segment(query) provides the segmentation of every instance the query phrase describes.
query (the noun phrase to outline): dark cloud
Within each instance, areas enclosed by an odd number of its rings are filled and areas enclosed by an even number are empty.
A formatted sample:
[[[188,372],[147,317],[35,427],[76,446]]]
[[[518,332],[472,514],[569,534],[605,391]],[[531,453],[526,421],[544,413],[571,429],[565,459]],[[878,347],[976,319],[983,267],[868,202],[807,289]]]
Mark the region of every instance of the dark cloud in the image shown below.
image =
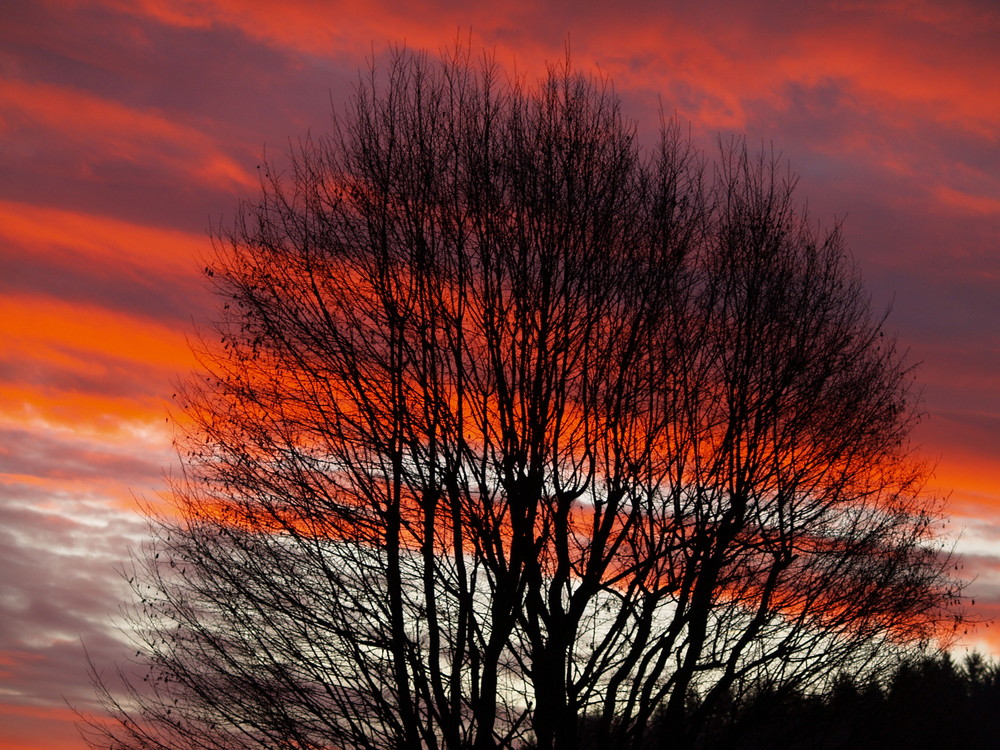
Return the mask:
[[[75,347],[55,345],[50,354],[52,360],[27,361],[20,357],[0,357],[0,380],[7,385],[16,387],[24,391],[47,392],[72,400],[89,397],[122,403],[133,402],[137,407],[140,403],[152,412],[165,415],[167,398],[171,391],[170,383],[162,366],[146,365],[136,361],[149,346],[149,342],[137,341],[133,359],[109,356]]]
[[[104,133],[76,133],[73,116],[86,118],[86,113],[68,111],[54,122],[28,112],[8,112],[7,128],[17,132],[16,147],[6,152],[7,179],[0,184],[0,197],[78,210],[202,233],[231,214],[237,200],[255,193],[255,168],[266,148],[278,155],[287,150],[288,139],[329,129],[332,101],[345,101],[354,72],[261,45],[233,27],[176,28],[145,17],[113,12],[99,6],[66,8],[56,4],[17,2],[0,35],[9,43],[0,58],[6,70],[27,87],[44,87],[52,92],[71,91],[96,102],[111,102],[125,111],[176,126],[175,134],[158,127],[154,133],[128,130],[137,126],[106,121]],[[196,172],[212,157],[227,159],[230,169],[242,169],[247,183]],[[135,139],[134,157],[121,142]],[[139,158],[139,150],[154,158]]]
[[[138,488],[158,484],[162,474],[164,459],[170,457],[163,453],[148,457],[137,453],[134,444],[114,446],[104,442],[96,444],[73,437],[22,429],[0,427],[0,474],[23,475],[44,479],[60,479],[87,480],[112,478],[123,485]]]
[[[145,273],[140,269],[110,269],[106,266],[86,262],[77,265],[54,263],[52,258],[32,253],[21,253],[14,257],[4,257],[4,272],[0,277],[0,293],[37,295],[41,298],[49,297],[66,302],[85,305],[102,305],[127,315],[145,317],[181,329],[189,327],[192,320],[208,320],[214,307],[206,287],[203,291],[189,278],[175,280]],[[191,258],[191,277],[195,276],[196,258]],[[206,255],[209,243],[206,236]]]

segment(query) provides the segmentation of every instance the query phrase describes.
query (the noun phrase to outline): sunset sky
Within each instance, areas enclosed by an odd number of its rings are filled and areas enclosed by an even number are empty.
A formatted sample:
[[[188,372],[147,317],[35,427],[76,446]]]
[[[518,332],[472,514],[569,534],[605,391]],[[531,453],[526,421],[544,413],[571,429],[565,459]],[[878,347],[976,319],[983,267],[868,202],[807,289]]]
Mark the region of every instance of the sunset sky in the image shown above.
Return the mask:
[[[92,705],[83,649],[105,670],[131,654],[110,625],[124,591],[117,572],[144,536],[138,501],[154,500],[172,456],[168,418],[173,384],[195,365],[186,341],[213,316],[213,302],[200,275],[213,227],[224,226],[241,200],[255,197],[262,154],[280,166],[290,140],[329,130],[331,106],[340,110],[360,69],[399,43],[436,53],[462,37],[493,51],[503,67],[535,78],[570,45],[575,67],[608,75],[647,142],[658,126],[658,109],[677,114],[709,151],[717,137],[744,133],[752,146],[774,147],[800,176],[799,195],[818,221],[845,220],[845,234],[879,311],[892,304],[889,324],[918,368],[926,415],[915,436],[924,456],[937,464],[931,490],[950,497],[948,533],[958,546],[979,619],[1000,614],[1000,44],[1000,7],[995,0],[884,0],[712,2],[680,0],[526,2],[261,0],[4,0],[0,26],[0,750],[82,748],[68,703],[87,711]],[[970,632],[965,643],[1000,655],[1000,626]]]

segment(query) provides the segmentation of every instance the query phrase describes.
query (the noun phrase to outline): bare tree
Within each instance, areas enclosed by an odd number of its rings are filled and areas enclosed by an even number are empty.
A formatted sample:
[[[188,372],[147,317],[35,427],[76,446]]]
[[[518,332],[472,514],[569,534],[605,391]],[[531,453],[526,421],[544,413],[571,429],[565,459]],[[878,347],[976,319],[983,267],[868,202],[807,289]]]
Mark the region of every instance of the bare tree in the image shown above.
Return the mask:
[[[686,747],[718,703],[763,686],[820,689],[838,673],[869,671],[959,622],[959,589],[931,532],[940,506],[921,492],[925,468],[912,458],[907,437],[917,417],[911,374],[871,307],[838,229],[820,232],[793,200],[794,181],[769,157],[728,142],[710,164],[672,121],[664,123],[658,146],[643,152],[610,87],[558,66],[536,86],[503,79],[490,61],[476,67],[463,50],[441,64],[405,51],[359,84],[351,106],[331,137],[299,146],[285,174],[265,173],[263,194],[219,241],[209,273],[224,302],[217,340],[204,345],[205,374],[185,389],[180,449],[186,472],[174,485],[178,512],[157,520],[156,536],[136,575],[139,603],[130,618],[150,681],[123,695],[104,693],[119,723],[95,736],[94,746],[121,748],[554,748],[647,746],[655,714],[663,746]]]

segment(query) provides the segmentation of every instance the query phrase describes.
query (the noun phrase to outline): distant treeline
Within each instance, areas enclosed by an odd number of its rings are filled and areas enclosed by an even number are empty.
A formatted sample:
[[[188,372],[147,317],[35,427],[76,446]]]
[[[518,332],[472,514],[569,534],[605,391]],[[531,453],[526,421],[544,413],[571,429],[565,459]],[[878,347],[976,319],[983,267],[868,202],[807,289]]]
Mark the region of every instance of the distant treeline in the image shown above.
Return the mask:
[[[810,696],[795,692],[775,693],[762,691],[715,722],[700,746],[706,750],[842,750],[913,750],[925,748],[1000,748],[1000,665],[974,653],[959,663],[949,656],[929,657],[903,664],[884,681],[860,683],[848,676],[841,676],[827,696]]]
[[[974,653],[959,661],[948,655],[922,658],[905,663],[880,681],[859,681],[848,675],[840,676],[826,695],[815,695],[789,690],[779,691],[759,690],[717,711],[696,743],[698,750],[911,750],[954,748],[1000,748],[1000,665]],[[653,725],[642,748],[672,747],[661,735],[670,729]]]

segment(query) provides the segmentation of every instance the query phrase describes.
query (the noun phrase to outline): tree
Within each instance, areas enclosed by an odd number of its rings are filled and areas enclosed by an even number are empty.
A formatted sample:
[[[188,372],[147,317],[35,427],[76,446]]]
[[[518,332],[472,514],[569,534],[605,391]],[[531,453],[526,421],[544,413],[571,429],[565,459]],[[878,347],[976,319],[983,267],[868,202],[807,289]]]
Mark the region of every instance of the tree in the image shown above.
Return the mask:
[[[736,705],[723,706],[714,712],[711,723],[703,731],[696,745],[702,750],[918,750],[946,747],[985,747],[994,744],[1000,725],[995,707],[1000,695],[997,665],[974,653],[967,656],[963,665],[956,664],[947,653],[934,655],[916,655],[878,678],[859,681],[851,674],[841,674],[825,695],[809,694],[779,686],[762,688]]]
[[[643,152],[609,85],[557,66],[536,86],[503,78],[489,60],[476,67],[465,49],[440,64],[404,51],[363,81],[331,137],[298,146],[284,175],[265,167],[262,194],[221,238],[208,272],[224,303],[216,339],[202,347],[206,374],[187,385],[179,446],[186,470],[173,487],[178,513],[164,515],[136,577],[139,600],[131,618],[148,678],[123,697],[104,692],[118,723],[94,743],[113,748],[539,748],[688,746],[719,704],[764,689],[820,690],[842,672],[867,673],[957,623],[960,589],[931,533],[940,506],[921,491],[925,468],[912,457],[907,437],[918,416],[911,373],[871,306],[837,228],[820,232],[793,200],[794,179],[769,155],[752,156],[741,141],[725,142],[711,166],[674,121],[664,122],[657,147]]]

